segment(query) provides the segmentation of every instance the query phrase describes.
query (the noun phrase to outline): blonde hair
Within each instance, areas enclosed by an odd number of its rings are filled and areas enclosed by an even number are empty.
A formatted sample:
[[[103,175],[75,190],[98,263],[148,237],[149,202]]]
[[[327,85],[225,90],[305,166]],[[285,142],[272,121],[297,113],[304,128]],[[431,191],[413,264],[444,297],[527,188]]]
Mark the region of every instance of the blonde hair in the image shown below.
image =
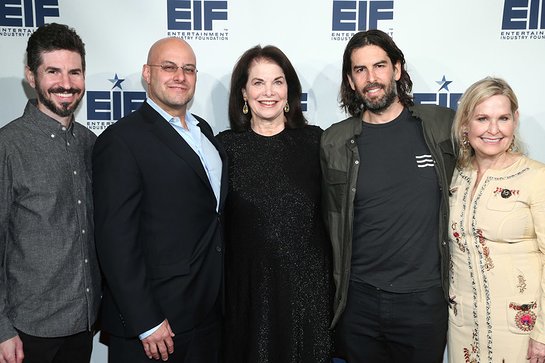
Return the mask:
[[[476,82],[469,87],[463,95],[460,100],[454,120],[452,128],[452,138],[455,148],[458,149],[457,161],[457,165],[460,169],[469,165],[474,154],[473,148],[467,143],[463,146],[464,138],[464,128],[466,128],[478,104],[495,95],[501,95],[505,96],[509,99],[513,116],[518,109],[518,101],[514,92],[507,82],[501,78],[487,77]],[[513,139],[513,144],[509,151],[512,152],[523,152],[523,145],[518,134],[518,126]]]

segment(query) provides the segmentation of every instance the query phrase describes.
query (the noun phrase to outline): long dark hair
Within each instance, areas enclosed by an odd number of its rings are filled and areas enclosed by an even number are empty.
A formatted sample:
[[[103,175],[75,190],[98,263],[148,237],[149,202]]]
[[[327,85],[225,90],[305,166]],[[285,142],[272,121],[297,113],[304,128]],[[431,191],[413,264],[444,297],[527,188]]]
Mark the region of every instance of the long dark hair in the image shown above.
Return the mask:
[[[265,59],[275,63],[283,70],[288,88],[288,94],[289,112],[285,113],[287,121],[286,128],[300,128],[307,124],[302,112],[301,102],[302,88],[296,72],[293,66],[285,54],[277,47],[270,45],[263,47],[258,45],[247,50],[239,59],[234,67],[231,78],[230,92],[229,97],[229,118],[231,129],[238,132],[250,129],[251,113],[245,114],[242,111],[244,101],[242,91],[248,80],[250,66],[253,61],[259,59]]]
[[[370,45],[374,45],[384,49],[393,65],[399,62],[401,66],[401,74],[400,78],[396,83],[399,101],[406,107],[412,106],[413,102],[411,94],[412,86],[412,82],[406,68],[406,62],[403,53],[397,46],[389,35],[380,30],[370,30],[363,32],[358,32],[351,38],[346,47],[343,55],[342,80],[340,92],[340,104],[342,108],[352,116],[357,116],[366,109],[358,93],[351,88],[348,78],[351,74],[352,65],[351,61],[351,57],[354,50]]]

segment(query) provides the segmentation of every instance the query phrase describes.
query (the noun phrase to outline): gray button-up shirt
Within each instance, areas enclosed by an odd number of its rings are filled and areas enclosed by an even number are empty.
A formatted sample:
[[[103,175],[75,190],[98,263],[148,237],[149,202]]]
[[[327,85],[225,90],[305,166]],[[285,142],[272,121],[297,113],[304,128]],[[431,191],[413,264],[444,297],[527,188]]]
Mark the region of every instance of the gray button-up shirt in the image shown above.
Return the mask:
[[[2,265],[0,272],[0,342],[17,335],[14,327],[28,334],[43,337],[65,336],[88,330],[95,321],[100,299],[100,278],[93,236],[93,216],[91,174],[91,159],[92,149],[96,136],[84,126],[72,121],[68,129],[37,109],[35,99],[28,102],[23,115],[0,129],[0,254]]]

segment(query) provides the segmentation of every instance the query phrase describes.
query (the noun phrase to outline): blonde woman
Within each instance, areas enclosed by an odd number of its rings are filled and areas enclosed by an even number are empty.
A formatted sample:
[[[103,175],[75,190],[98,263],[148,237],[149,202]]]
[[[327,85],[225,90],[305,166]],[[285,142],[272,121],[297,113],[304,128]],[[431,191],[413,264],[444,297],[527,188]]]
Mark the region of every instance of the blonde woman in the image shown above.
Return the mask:
[[[543,314],[544,295],[543,269],[545,245],[545,165],[523,155],[517,134],[519,120],[518,101],[512,89],[503,79],[485,78],[470,86],[461,99],[453,126],[453,140],[459,145],[458,164],[451,185],[449,234],[451,253],[450,303],[448,339],[449,362],[532,362],[545,362],[545,318]]]

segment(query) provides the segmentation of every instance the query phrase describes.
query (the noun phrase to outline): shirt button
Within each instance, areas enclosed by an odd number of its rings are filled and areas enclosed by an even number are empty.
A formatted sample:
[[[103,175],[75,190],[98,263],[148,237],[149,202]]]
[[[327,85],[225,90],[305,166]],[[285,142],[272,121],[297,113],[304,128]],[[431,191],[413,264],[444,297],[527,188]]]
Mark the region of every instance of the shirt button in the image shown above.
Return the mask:
[[[65,144],[68,146],[70,146],[70,143],[68,142]]]
[[[63,126],[61,129],[63,130],[61,131],[66,131],[66,127]]]
[[[77,200],[77,204],[81,204],[82,203],[81,200]]]
[[[55,138],[55,134],[51,134],[51,138]]]
[[[217,252],[221,252],[222,250],[221,246],[216,246],[216,250]]]
[[[77,175],[77,171],[73,171],[73,174],[76,175]]]
[[[85,229],[82,229],[82,234],[85,234],[86,233]]]
[[[352,139],[352,140],[349,141],[352,143],[352,144],[356,142]]]
[[[90,292],[90,289],[88,288],[86,288],[86,292]]]
[[[357,159],[355,162],[356,165],[360,163],[359,162]]]
[[[351,190],[352,192],[356,192],[356,188],[352,188]]]
[[[446,246],[447,242],[445,241],[443,241],[442,244],[444,246]]]

